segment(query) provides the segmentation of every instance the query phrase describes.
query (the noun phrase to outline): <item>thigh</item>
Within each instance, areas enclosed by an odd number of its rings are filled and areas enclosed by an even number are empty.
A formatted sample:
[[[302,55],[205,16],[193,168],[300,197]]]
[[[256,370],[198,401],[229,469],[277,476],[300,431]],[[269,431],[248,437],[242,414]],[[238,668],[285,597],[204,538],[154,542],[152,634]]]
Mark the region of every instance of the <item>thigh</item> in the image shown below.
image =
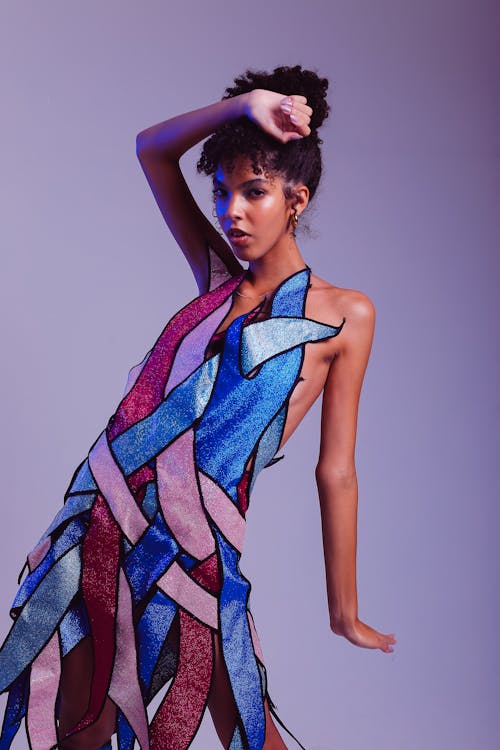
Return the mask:
[[[217,734],[224,748],[228,748],[237,722],[237,718],[238,714],[231,687],[229,677],[222,652],[222,646],[219,632],[213,633],[214,659],[214,668],[208,701],[208,705]]]
[[[223,656],[220,635],[217,631],[213,634],[214,652],[214,670],[209,697],[208,705],[217,734],[224,748],[228,748],[237,722],[238,714],[231,687],[229,677]],[[263,701],[266,721],[265,742],[263,750],[286,750],[286,746],[282,739],[272,718],[267,698]]]
[[[59,715],[59,736],[61,737],[82,718],[88,706],[93,668],[93,652],[91,639],[87,636],[68,654],[64,658],[62,662],[61,681],[61,699]],[[65,750],[70,750],[98,748],[110,739],[115,730],[116,716],[116,709],[112,701],[106,699],[105,705],[98,719],[90,727],[60,743],[60,749]]]

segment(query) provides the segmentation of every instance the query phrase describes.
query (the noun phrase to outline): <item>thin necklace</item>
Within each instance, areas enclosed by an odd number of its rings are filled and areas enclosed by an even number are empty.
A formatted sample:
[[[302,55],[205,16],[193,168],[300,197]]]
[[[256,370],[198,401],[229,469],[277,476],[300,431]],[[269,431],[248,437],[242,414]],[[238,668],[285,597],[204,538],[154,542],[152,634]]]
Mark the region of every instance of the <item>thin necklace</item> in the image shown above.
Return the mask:
[[[245,294],[241,292],[236,289],[235,292],[238,296],[253,299],[257,299],[263,297],[265,297],[268,293],[272,291],[273,290],[269,290],[262,294],[258,295],[251,295]]]

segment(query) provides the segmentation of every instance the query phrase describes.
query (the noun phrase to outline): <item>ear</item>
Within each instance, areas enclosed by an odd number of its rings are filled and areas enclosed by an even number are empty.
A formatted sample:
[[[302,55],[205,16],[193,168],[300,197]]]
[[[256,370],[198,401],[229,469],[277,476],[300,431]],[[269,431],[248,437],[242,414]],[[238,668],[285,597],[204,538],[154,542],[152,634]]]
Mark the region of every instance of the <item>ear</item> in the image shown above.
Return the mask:
[[[293,191],[293,195],[291,201],[291,206],[296,209],[299,215],[304,211],[308,204],[309,200],[309,190],[307,186],[301,183],[294,186]]]

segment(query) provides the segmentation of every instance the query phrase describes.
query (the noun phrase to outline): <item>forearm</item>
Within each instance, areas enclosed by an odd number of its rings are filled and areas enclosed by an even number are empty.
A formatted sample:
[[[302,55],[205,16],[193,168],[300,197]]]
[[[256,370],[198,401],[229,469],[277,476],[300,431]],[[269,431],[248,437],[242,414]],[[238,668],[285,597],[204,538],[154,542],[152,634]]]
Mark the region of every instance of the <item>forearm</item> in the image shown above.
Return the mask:
[[[327,593],[331,626],[341,629],[346,624],[353,622],[358,616],[356,573],[357,521],[358,489],[355,473],[347,479],[333,479],[322,474],[321,470],[317,470],[316,477],[320,504]]]
[[[231,121],[245,115],[248,94],[244,94],[223,100],[177,116],[152,126],[140,132],[137,136],[136,142],[138,155],[154,153],[154,155],[174,160],[178,160],[184,153],[197,143],[207,137],[216,129],[227,122]]]

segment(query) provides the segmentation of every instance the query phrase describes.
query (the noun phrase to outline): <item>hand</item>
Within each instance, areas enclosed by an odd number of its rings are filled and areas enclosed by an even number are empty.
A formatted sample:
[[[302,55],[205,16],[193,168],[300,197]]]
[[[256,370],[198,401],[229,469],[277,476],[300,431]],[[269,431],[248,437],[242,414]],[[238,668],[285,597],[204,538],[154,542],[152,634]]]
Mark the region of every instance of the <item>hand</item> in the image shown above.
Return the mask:
[[[343,636],[356,646],[367,648],[377,648],[387,653],[391,653],[395,650],[390,645],[397,643],[393,633],[389,634],[382,634],[356,618],[355,620],[347,624],[331,623],[331,629],[335,634]]]
[[[306,97],[299,95],[284,96],[278,93],[263,89],[253,89],[247,96],[245,114],[265,131],[283,143],[309,135],[311,131],[309,127],[310,118],[312,113],[312,108],[308,106]]]

